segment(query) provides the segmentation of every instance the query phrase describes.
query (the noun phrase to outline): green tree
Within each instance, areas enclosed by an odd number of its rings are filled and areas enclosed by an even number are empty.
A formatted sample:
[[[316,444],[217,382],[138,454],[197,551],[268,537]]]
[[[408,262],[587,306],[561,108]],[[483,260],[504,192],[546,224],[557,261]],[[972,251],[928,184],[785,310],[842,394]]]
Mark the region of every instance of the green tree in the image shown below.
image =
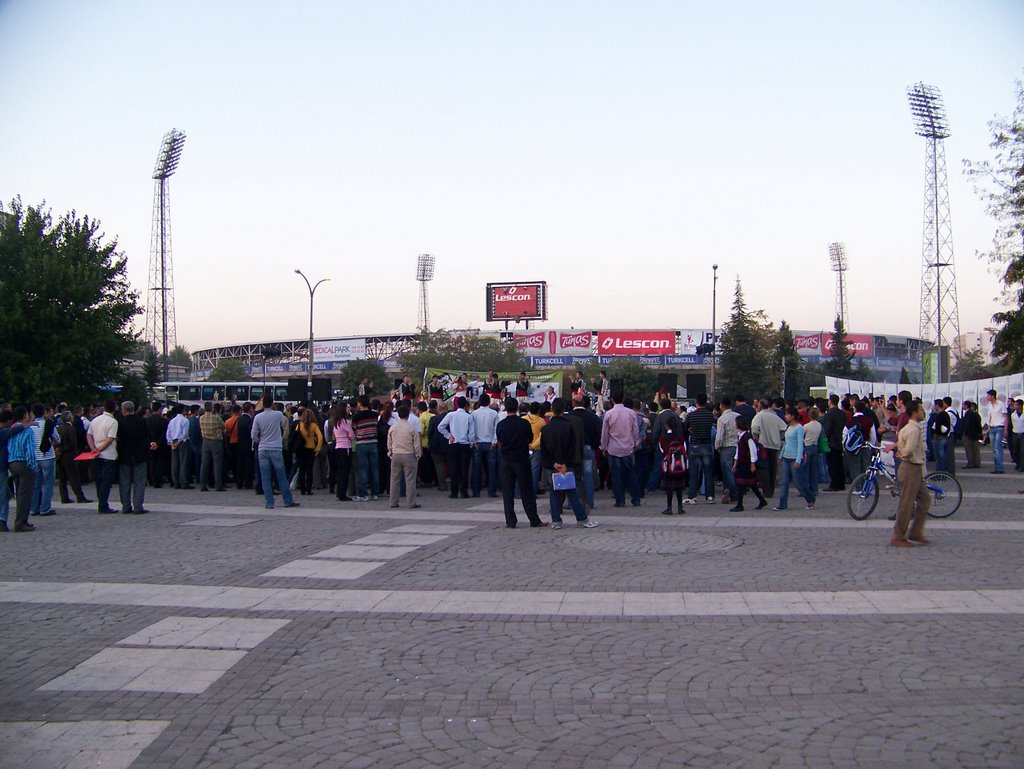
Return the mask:
[[[116,239],[106,242],[98,221],[69,212],[55,222],[50,211],[40,207],[26,206],[16,197],[0,218],[0,326],[0,393],[14,401],[92,400],[104,388],[121,380],[120,363],[132,355],[137,343],[132,330],[132,321],[142,310],[126,276],[126,257],[118,251]]]
[[[857,367],[851,371],[851,377],[859,381],[874,382],[876,377],[874,370],[869,366],[863,358],[857,358]]]
[[[188,349],[180,345],[176,345],[168,355],[168,361],[170,365],[182,367],[189,371],[192,369],[192,359],[191,354]]]
[[[912,378],[909,373],[906,367],[904,365],[901,369],[899,380],[899,384],[913,384]]]
[[[723,326],[718,345],[718,361],[717,384],[718,394],[733,396],[740,393],[748,398],[758,397],[778,387],[778,372],[772,371],[772,357],[774,349],[777,345],[775,332],[762,311],[750,312],[745,303],[740,280],[737,278],[731,317]]]
[[[353,396],[357,394],[357,387],[364,377],[368,377],[373,392],[378,395],[385,395],[393,390],[392,379],[377,360],[358,360],[347,363],[340,373],[340,389],[348,396]]]
[[[841,318],[837,316],[834,323],[834,329],[831,335],[832,347],[831,358],[822,365],[826,374],[839,377],[849,377],[852,372],[852,361],[854,356],[850,348],[845,326]]]
[[[417,382],[421,380],[425,368],[439,368],[462,371],[485,372],[489,370],[504,371],[517,371],[523,368],[525,362],[520,352],[512,342],[504,342],[497,338],[468,334],[457,334],[443,330],[421,333],[412,349],[399,357],[399,364]]]
[[[965,172],[976,181],[976,191],[984,202],[988,213],[996,220],[997,226],[992,249],[984,255],[1003,283],[1002,301],[1006,309],[994,314],[992,319],[1000,326],[993,339],[993,355],[1003,356],[1003,363],[1012,370],[1024,368],[1024,140],[1024,81],[1018,80],[1016,84],[1017,104],[1010,117],[998,117],[988,124],[994,137],[989,146],[995,153],[994,159],[976,162],[965,161]]]
[[[951,376],[952,381],[967,381],[995,376],[993,369],[986,364],[985,355],[979,347],[962,352],[952,367]]]
[[[142,378],[151,392],[162,379],[162,370],[157,360],[157,356],[151,345],[147,346],[143,363],[142,374]]]
[[[625,398],[641,399],[645,402],[650,401],[657,388],[657,373],[652,369],[632,360],[626,359],[615,359],[606,369],[609,380],[621,379]]]
[[[792,329],[786,320],[782,320],[778,329],[775,334],[776,341],[773,352],[772,368],[780,372],[785,372],[785,383],[783,397],[789,399],[799,397],[802,393],[801,389],[804,377],[802,362],[796,349]]]
[[[209,381],[250,381],[252,378],[243,364],[238,359],[224,358],[219,360],[212,370],[208,378]]]
[[[120,403],[126,401],[132,401],[139,410],[149,402],[149,391],[143,378],[136,374],[132,373],[126,373],[121,380],[121,389],[116,395],[116,400]]]

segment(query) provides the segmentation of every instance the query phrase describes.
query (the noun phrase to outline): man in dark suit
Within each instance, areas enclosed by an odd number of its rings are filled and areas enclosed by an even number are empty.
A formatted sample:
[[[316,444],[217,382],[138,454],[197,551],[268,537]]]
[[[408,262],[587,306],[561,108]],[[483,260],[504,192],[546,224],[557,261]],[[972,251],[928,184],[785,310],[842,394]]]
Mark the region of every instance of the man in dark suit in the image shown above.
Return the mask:
[[[582,423],[578,420],[571,420],[565,415],[566,407],[566,399],[558,397],[552,404],[553,417],[541,431],[542,465],[548,478],[549,498],[552,519],[551,528],[561,530],[562,524],[560,511],[563,499],[567,499],[572,507],[579,527],[590,528],[597,526],[597,522],[588,518],[582,501],[576,488],[559,491],[554,488],[553,474],[563,475],[572,470],[578,478],[582,471],[582,457],[583,435]]]
[[[524,510],[532,527],[541,527],[549,525],[541,521],[537,513],[536,496],[534,492],[530,459],[529,446],[532,441],[532,428],[526,420],[518,415],[518,400],[509,396],[504,402],[506,413],[506,417],[497,423],[495,436],[501,452],[500,477],[506,524],[507,528],[515,528],[517,524],[514,495],[516,483],[518,482]]]
[[[166,433],[168,421],[162,414],[162,406],[158,400],[152,404],[152,413],[145,419],[150,444],[156,444],[156,448],[148,452],[148,472],[150,485],[156,488],[161,488],[170,466],[170,449],[166,439]]]
[[[121,404],[121,412],[117,432],[117,457],[121,506],[121,512],[127,514],[143,514],[149,512],[143,507],[149,455],[154,452],[156,447],[150,441],[148,428],[142,417],[137,414],[133,402],[127,400]]]

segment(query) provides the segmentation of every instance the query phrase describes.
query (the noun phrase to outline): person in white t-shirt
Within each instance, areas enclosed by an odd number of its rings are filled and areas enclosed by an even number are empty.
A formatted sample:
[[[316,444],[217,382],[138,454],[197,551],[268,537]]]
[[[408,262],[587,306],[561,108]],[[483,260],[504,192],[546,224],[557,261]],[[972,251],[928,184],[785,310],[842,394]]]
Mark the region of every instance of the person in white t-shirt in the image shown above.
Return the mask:
[[[117,455],[116,440],[118,429],[118,423],[114,416],[117,405],[114,400],[107,400],[104,404],[104,413],[91,420],[87,433],[87,441],[90,449],[99,453],[94,467],[96,474],[96,496],[99,514],[110,514],[115,512],[109,505],[109,495],[117,474]]]

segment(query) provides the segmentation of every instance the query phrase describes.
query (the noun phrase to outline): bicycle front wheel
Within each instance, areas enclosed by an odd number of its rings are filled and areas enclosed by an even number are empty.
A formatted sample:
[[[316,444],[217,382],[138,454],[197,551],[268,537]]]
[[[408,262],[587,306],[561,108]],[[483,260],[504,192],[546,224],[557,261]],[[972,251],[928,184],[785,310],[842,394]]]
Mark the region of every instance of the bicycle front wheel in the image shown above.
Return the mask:
[[[954,514],[959,508],[962,502],[963,494],[961,485],[955,477],[944,471],[935,471],[925,476],[925,482],[931,496],[931,503],[928,515],[935,518],[946,518]]]
[[[855,520],[863,520],[869,517],[877,505],[879,494],[877,479],[874,473],[865,472],[854,478],[847,494],[847,505],[849,515]]]

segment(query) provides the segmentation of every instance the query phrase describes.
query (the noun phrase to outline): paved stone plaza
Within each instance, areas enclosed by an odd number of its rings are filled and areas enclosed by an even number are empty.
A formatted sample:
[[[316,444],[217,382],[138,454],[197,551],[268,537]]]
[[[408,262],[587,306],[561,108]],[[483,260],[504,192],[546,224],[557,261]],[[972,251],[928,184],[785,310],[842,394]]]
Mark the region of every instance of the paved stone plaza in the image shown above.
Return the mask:
[[[789,511],[728,513],[725,505],[700,504],[681,517],[661,516],[663,494],[650,494],[641,509],[616,510],[602,492],[592,529],[551,529],[505,528],[499,499],[455,500],[428,489],[419,510],[389,509],[386,501],[340,504],[325,492],[301,498],[302,508],[268,511],[252,492],[148,491],[146,516],[96,515],[94,506],[63,505],[32,534],[0,534],[0,633],[6,657],[0,671],[0,767],[142,769],[482,767],[556,769],[608,767],[1024,767],[1024,494],[1024,475],[962,472],[966,500],[953,519],[929,522],[933,545],[904,551],[887,547],[894,501],[883,497],[873,518],[859,523],[847,517],[843,495],[822,494],[813,512],[793,504]]]

